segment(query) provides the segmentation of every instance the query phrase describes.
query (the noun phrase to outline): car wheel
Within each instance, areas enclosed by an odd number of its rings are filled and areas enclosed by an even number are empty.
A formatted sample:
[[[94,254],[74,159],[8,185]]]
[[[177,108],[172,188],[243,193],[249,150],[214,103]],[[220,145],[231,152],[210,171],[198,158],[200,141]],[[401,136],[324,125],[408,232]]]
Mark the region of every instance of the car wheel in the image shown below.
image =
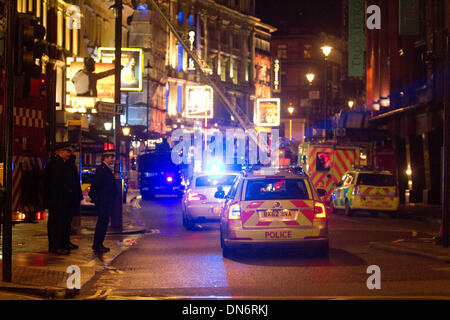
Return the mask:
[[[348,216],[353,216],[353,210],[350,209],[352,208],[350,208],[348,200],[345,200],[345,215]]]
[[[221,234],[220,238],[220,242],[222,250],[222,254],[224,258],[229,258],[233,256],[234,251],[229,247],[225,245],[224,240],[222,234]]]
[[[194,230],[195,226],[195,224],[193,220],[189,218],[185,215],[184,214],[183,221],[183,225],[185,228],[185,229],[190,231]]]
[[[234,250],[225,245],[224,246],[222,249],[222,254],[224,258],[231,258],[234,254]]]

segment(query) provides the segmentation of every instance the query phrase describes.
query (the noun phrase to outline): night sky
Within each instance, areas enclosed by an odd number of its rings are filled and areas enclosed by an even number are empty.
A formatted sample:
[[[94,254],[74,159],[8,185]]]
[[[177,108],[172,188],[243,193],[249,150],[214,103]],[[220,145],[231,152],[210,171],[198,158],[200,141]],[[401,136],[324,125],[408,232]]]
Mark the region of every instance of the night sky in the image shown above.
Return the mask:
[[[340,37],[342,33],[341,21],[342,17],[341,0],[256,0],[256,16],[262,19],[262,21],[278,28],[280,33],[284,33],[290,27],[299,27],[307,33],[314,33],[325,32]]]

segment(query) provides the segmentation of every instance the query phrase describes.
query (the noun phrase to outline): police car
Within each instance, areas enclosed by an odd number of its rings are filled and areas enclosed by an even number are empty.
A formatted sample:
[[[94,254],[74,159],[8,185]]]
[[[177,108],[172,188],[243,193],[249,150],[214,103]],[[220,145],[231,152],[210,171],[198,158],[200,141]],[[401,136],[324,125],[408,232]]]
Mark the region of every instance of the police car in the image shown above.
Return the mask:
[[[239,176],[225,198],[226,202],[221,215],[220,228],[220,241],[224,257],[232,255],[235,248],[245,245],[260,246],[272,246],[313,247],[319,255],[328,255],[329,248],[328,227],[326,206],[320,197],[325,195],[326,191],[321,189],[317,192],[308,176],[301,171],[295,170],[283,170],[274,174],[261,171]]]
[[[347,216],[352,216],[356,210],[361,210],[368,211],[375,215],[380,211],[390,213],[392,217],[396,216],[399,205],[398,189],[396,185],[394,177],[391,172],[387,171],[376,170],[366,167],[355,167],[354,169],[347,171],[340,181],[336,184],[331,196],[330,203],[333,212],[342,208]]]

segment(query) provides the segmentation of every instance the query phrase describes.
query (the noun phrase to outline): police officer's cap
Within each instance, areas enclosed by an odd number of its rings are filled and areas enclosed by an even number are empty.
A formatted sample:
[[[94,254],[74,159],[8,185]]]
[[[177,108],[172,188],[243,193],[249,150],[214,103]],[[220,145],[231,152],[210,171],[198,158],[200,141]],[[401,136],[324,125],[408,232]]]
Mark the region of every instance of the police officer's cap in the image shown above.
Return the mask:
[[[57,143],[55,147],[55,151],[67,150],[71,148],[76,148],[72,143],[68,142],[60,142],[62,143]]]
[[[103,157],[114,156],[115,156],[115,151],[109,150],[108,151],[104,151],[103,153]]]

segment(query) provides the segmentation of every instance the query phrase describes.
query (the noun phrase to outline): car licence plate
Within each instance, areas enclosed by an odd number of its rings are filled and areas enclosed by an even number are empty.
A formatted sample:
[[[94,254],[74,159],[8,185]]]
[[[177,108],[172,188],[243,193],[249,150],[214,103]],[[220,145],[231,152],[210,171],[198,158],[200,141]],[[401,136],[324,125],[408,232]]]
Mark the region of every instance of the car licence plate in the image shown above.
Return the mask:
[[[270,209],[266,210],[258,210],[258,211],[260,218],[281,218],[279,219],[286,218],[291,218],[294,216],[293,211],[294,210],[282,209]]]

